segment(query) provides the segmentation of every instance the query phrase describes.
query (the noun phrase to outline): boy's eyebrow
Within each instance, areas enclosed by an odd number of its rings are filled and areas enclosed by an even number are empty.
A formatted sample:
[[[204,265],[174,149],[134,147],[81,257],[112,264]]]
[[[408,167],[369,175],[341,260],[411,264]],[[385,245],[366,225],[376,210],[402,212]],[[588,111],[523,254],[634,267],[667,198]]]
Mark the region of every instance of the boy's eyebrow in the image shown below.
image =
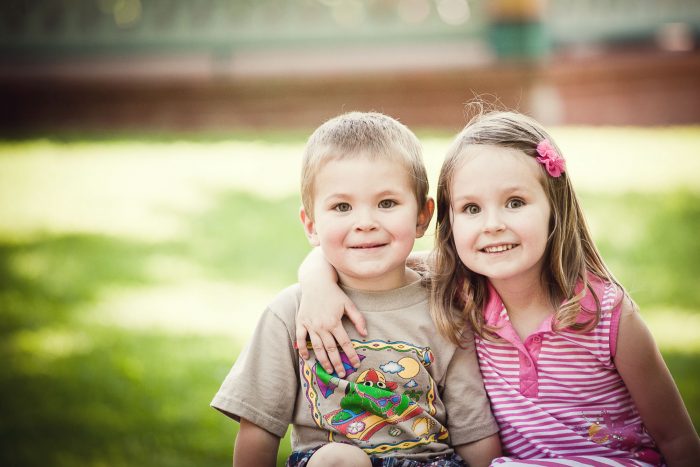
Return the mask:
[[[354,193],[335,192],[331,193],[323,198],[323,201],[325,201],[336,198],[351,198],[357,195]],[[397,190],[387,189],[380,192],[370,194],[375,197],[392,196],[396,196],[402,194],[404,190]]]
[[[338,198],[344,199],[352,196],[345,193],[337,192],[336,192],[328,195],[323,198],[322,201],[326,201]]]
[[[405,190],[400,190],[388,189],[375,194],[378,197],[385,196],[389,196],[389,195],[393,196],[401,194]]]

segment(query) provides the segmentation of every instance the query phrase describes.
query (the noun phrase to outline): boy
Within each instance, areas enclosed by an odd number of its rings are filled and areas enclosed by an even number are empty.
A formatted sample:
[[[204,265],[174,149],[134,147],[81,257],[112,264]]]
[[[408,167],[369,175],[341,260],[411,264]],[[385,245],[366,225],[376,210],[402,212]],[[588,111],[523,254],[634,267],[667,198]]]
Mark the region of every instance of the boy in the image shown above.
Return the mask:
[[[433,214],[434,202],[427,197],[428,182],[417,138],[406,126],[383,114],[353,112],[331,119],[316,130],[307,141],[302,170],[302,206],[300,216],[310,244],[319,248],[338,273],[340,284],[357,306],[365,313],[371,334],[363,340],[350,327],[346,328],[362,363],[355,369],[343,355],[347,375],[328,374],[318,362],[301,360],[295,349],[295,315],[301,298],[298,284],[281,292],[265,311],[247,348],[241,354],[211,405],[241,423],[234,451],[234,465],[274,465],[280,438],[291,422],[293,426],[291,466],[338,465],[369,466],[462,465],[460,456],[473,465],[485,465],[500,453],[496,424],[489,410],[471,339],[460,348],[441,338],[431,320],[428,305],[427,280],[404,265],[416,239],[424,234]]]

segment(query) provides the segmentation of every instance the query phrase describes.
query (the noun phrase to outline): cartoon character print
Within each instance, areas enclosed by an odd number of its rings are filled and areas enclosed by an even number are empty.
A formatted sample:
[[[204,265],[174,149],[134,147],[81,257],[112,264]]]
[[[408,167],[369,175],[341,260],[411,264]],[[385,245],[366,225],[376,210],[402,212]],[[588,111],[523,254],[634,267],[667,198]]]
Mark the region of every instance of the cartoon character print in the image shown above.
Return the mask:
[[[363,370],[354,381],[348,381],[348,376],[358,371],[352,367],[344,353],[340,354],[347,376],[342,380],[335,372],[328,374],[317,361],[311,369],[308,365],[301,366],[306,396],[310,404],[314,418],[319,428],[329,429],[329,440],[333,440],[333,432],[340,433],[348,438],[363,442],[369,442],[375,434],[384,428],[384,437],[397,438],[401,435],[409,435],[406,440],[363,447],[368,453],[382,453],[411,448],[438,440],[445,441],[448,436],[447,430],[435,422],[432,416],[436,411],[434,404],[436,392],[432,378],[427,378],[427,387],[424,374],[419,380],[424,384],[416,382],[418,373],[434,361],[434,356],[429,347],[418,347],[405,342],[371,341],[352,341],[362,361],[366,358],[360,351],[389,351],[389,355],[411,352],[418,358],[407,357],[397,358]],[[343,391],[343,395],[338,404],[340,408],[326,412],[321,408],[329,403],[321,401],[330,398],[339,391]],[[404,388],[404,394],[398,393],[399,387]],[[414,420],[407,425],[401,423]],[[419,404],[424,395],[423,405]]]
[[[409,398],[403,395],[394,393],[387,388],[374,386],[372,381],[365,380],[359,383],[348,382],[344,395],[340,402],[340,408],[325,415],[325,420],[334,428],[349,438],[365,441],[369,440],[372,435],[387,425],[393,425],[412,418],[423,412],[422,408]],[[380,374],[372,368],[369,376],[374,377]],[[385,385],[380,380],[378,384]]]
[[[382,372],[377,370],[373,368],[370,368],[359,375],[356,381],[355,380],[356,384],[362,384],[366,386],[372,387],[376,387],[382,389],[386,389],[390,391],[396,390],[398,386],[396,382],[387,381],[385,376]]]

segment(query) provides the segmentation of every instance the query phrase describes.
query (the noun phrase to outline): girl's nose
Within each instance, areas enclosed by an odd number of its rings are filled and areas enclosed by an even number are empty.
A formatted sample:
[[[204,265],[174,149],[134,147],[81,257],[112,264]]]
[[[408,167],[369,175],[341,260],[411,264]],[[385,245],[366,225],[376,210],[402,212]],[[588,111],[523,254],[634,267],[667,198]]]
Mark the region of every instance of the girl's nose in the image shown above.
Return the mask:
[[[483,228],[484,232],[491,233],[499,232],[505,230],[505,225],[498,212],[492,211],[486,216],[485,221]]]

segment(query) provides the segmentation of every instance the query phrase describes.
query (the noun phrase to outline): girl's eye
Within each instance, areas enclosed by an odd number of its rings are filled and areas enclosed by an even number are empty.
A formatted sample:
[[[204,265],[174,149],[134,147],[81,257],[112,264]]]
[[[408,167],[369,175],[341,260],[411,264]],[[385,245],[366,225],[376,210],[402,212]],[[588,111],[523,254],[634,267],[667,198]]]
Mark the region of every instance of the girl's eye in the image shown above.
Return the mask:
[[[380,201],[378,205],[381,208],[386,209],[391,208],[397,205],[396,201],[388,199],[387,199]]]
[[[351,210],[351,207],[349,203],[342,202],[344,203],[338,203],[332,208],[336,211],[341,212],[347,212]]]
[[[521,207],[525,205],[524,201],[515,197],[507,202],[506,207],[516,209]]]
[[[478,214],[480,211],[480,207],[475,204],[468,204],[463,208],[463,212],[469,214]]]

